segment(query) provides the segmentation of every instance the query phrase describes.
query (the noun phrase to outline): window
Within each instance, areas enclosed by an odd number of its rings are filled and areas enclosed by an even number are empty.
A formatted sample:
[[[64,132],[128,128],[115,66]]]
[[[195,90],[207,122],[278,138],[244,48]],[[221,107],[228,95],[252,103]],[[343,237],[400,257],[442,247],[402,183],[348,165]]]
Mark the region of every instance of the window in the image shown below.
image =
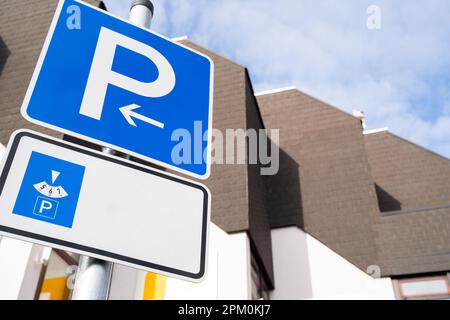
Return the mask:
[[[449,274],[444,275],[440,275],[427,277],[409,278],[398,279],[396,287],[399,298],[404,299],[450,299],[450,281]]]
[[[261,299],[265,300],[269,300],[269,291],[268,293],[266,282],[262,273],[260,265],[257,261],[254,255],[252,253],[251,262],[251,268],[252,296],[252,300],[257,300]]]
[[[70,298],[73,282],[74,281],[78,264],[78,255],[55,249],[46,248],[51,251],[45,266],[42,271],[41,277],[38,286],[38,292],[36,298],[40,300],[66,300]]]

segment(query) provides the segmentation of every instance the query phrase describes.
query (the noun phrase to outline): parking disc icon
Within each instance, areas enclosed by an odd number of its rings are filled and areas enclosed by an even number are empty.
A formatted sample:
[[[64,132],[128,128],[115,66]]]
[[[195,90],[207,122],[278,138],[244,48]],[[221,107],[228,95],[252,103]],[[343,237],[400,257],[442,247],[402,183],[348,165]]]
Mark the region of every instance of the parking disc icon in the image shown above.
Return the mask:
[[[30,218],[70,228],[72,227],[75,216],[78,199],[81,188],[85,168],[83,166],[60,159],[36,152],[32,152],[19,192],[13,211],[14,214],[21,215]]]

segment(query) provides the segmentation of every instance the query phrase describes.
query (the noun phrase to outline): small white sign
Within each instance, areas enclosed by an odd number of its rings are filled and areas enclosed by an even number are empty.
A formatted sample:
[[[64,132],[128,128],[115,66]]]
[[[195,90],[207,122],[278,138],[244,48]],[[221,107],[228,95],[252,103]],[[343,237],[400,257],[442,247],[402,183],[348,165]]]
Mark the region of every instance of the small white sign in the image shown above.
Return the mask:
[[[74,252],[186,280],[199,281],[205,276],[206,253],[209,218],[210,195],[208,189],[203,185],[131,162],[31,131],[21,130],[13,134],[4,157],[0,182],[0,234],[19,239]]]

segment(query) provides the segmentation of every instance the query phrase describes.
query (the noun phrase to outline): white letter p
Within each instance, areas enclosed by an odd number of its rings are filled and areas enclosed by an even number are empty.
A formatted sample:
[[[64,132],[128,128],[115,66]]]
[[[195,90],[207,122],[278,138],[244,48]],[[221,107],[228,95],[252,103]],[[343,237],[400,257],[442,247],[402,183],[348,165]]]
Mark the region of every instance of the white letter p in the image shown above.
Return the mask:
[[[95,119],[100,120],[102,112],[108,84],[111,84],[133,93],[146,97],[155,98],[164,96],[170,93],[174,88],[176,79],[174,71],[171,65],[165,57],[159,52],[146,44],[130,38],[106,28],[102,27],[100,31],[98,40],[91,67],[85,91],[79,113]],[[116,72],[112,70],[116,48],[119,45],[149,58],[156,66],[158,70],[158,78],[152,82],[142,82]]]
[[[39,213],[42,214],[44,210],[48,210],[52,209],[53,205],[51,202],[44,200],[42,200],[39,210]]]

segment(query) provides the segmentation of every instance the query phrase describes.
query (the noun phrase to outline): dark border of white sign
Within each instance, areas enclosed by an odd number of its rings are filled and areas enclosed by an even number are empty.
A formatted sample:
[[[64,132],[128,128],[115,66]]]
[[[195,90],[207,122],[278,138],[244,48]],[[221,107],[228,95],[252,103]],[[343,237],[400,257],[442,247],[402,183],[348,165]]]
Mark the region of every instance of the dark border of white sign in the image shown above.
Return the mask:
[[[84,154],[121,165],[179,183],[201,190],[204,196],[202,226],[200,271],[196,274],[140,260],[106,251],[93,248],[66,241],[0,225],[0,231],[5,233],[43,242],[56,245],[60,248],[74,249],[81,253],[91,253],[95,255],[112,259],[113,262],[122,261],[128,263],[145,267],[156,271],[163,271],[166,276],[172,274],[191,279],[200,280],[205,274],[206,265],[207,235],[207,228],[209,212],[209,191],[201,185],[182,179],[150,169],[104,154],[58,140],[39,135],[29,131],[21,131],[14,135],[13,141],[9,145],[5,154],[6,160],[3,161],[4,165],[0,178],[0,196],[3,191],[4,186],[20,141],[24,137],[28,137]]]

